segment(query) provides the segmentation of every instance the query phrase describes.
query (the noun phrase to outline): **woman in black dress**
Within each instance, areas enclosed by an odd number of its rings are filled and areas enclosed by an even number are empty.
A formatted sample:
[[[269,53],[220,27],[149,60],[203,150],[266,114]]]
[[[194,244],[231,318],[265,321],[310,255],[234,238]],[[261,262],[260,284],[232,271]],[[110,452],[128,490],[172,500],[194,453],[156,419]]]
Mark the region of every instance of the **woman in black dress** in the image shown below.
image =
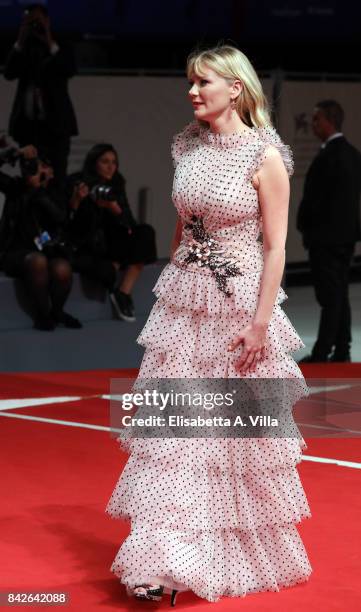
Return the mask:
[[[110,298],[118,318],[128,321],[135,321],[134,308],[131,293],[135,283],[145,264],[153,263],[157,259],[154,228],[147,224],[137,224],[130,209],[125,189],[125,179],[120,173],[117,153],[111,144],[97,144],[88,152],[82,171],[69,177],[70,211],[69,238],[75,250],[74,267],[81,273],[98,280],[108,289]],[[117,271],[120,269],[125,271],[120,284],[116,285]]]
[[[72,285],[72,269],[66,248],[62,241],[62,227],[65,220],[65,210],[63,200],[53,187],[53,170],[49,163],[37,158],[37,150],[32,145],[19,150],[22,158],[22,176],[12,177],[0,171],[0,190],[5,196],[5,205],[0,221],[0,253],[1,265],[6,275],[23,279],[27,294],[30,299],[35,329],[50,331],[59,325],[74,329],[82,327],[81,323],[63,309]]]

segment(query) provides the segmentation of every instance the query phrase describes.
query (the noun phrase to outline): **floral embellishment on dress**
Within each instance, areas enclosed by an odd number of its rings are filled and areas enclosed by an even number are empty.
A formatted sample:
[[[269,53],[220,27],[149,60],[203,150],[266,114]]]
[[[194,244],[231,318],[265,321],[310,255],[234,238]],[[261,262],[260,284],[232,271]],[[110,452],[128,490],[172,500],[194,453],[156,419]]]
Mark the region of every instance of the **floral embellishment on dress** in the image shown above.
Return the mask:
[[[185,224],[185,229],[191,230],[192,236],[187,245],[188,251],[188,255],[184,258],[184,263],[196,263],[200,267],[207,266],[211,271],[216,281],[218,287],[228,298],[233,294],[227,287],[227,278],[243,274],[232,260],[226,258],[224,250],[220,248],[216,240],[205,230],[202,218],[192,215],[192,223]]]

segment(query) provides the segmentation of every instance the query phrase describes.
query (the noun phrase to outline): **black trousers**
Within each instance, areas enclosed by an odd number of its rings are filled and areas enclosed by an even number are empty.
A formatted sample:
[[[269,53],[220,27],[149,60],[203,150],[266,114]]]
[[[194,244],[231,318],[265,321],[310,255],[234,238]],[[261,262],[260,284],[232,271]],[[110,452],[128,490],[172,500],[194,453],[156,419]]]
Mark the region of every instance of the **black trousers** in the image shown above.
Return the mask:
[[[71,140],[69,136],[65,134],[56,134],[50,131],[44,122],[39,122],[27,120],[24,123],[19,141],[20,146],[32,145],[37,148],[40,156],[45,155],[51,162],[54,172],[55,178],[59,184],[63,184],[66,178],[67,172],[67,166]]]
[[[324,246],[320,245],[309,247],[309,258],[316,298],[321,308],[321,314],[317,340],[313,348],[312,354],[317,357],[325,358],[331,351],[334,346],[335,355],[341,356],[349,351],[352,339],[351,332],[351,310],[348,291],[350,266],[355,246],[353,242],[349,244]]]

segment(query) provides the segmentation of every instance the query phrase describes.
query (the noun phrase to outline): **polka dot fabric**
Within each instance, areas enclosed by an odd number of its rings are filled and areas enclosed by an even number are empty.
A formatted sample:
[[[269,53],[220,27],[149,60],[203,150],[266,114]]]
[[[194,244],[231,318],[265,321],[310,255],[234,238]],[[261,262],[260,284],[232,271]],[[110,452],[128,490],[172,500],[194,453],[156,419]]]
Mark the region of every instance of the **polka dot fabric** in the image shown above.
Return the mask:
[[[129,439],[119,438],[119,444],[131,454],[105,509],[114,518],[131,519],[131,531],[110,568],[129,588],[144,582],[158,582],[170,588],[189,589],[208,601],[216,601],[223,596],[244,596],[248,593],[278,590],[307,580],[312,570],[296,525],[311,514],[297,470],[305,444],[301,437],[282,439],[240,438],[146,439],[132,438],[130,433]],[[250,129],[243,134],[225,135],[215,134],[193,122],[175,137],[172,148],[175,169],[173,200],[184,226],[195,216],[202,219],[205,229],[229,257],[236,261],[241,274],[227,278],[228,296],[220,290],[209,267],[185,262],[191,232],[184,227],[181,242],[172,260],[163,270],[153,290],[158,298],[138,339],[146,349],[135,388],[141,388],[143,378],[240,378],[238,364],[242,347],[229,354],[226,346],[253,317],[256,310],[263,265],[262,222],[257,193],[252,184],[252,177],[273,149],[279,152],[290,176],[293,170],[292,153],[273,128]],[[280,286],[267,332],[266,357],[247,378],[290,378],[296,381],[294,393],[287,398],[289,409],[307,390],[303,375],[290,353],[305,346],[280,305],[288,296]]]

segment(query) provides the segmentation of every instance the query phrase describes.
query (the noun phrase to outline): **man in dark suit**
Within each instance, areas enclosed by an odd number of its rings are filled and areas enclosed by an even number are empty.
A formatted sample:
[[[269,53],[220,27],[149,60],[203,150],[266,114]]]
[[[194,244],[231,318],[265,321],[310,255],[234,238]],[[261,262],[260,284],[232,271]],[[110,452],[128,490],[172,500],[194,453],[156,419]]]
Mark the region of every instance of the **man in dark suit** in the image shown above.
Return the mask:
[[[309,259],[315,290],[316,298],[321,307],[321,314],[317,339],[311,354],[300,361],[302,362],[350,361],[351,333],[351,311],[348,294],[348,282],[349,270],[356,242],[361,238],[360,223],[361,153],[348,142],[341,131],[344,114],[342,107],[335,100],[325,100],[317,104],[314,110],[312,124],[315,135],[322,141],[321,149],[311,164],[305,179],[304,192],[297,215],[297,228],[302,233],[304,247],[309,250]]]
[[[76,70],[74,57],[71,48],[55,42],[50,29],[50,21],[46,8],[38,3],[28,6],[24,14],[18,38],[7,59],[4,69],[4,77],[8,80],[18,79],[18,85],[10,119],[9,132],[21,147],[30,143],[51,161],[57,181],[64,181],[66,174],[71,136],[78,134],[77,122],[68,91],[68,79],[74,75]]]

